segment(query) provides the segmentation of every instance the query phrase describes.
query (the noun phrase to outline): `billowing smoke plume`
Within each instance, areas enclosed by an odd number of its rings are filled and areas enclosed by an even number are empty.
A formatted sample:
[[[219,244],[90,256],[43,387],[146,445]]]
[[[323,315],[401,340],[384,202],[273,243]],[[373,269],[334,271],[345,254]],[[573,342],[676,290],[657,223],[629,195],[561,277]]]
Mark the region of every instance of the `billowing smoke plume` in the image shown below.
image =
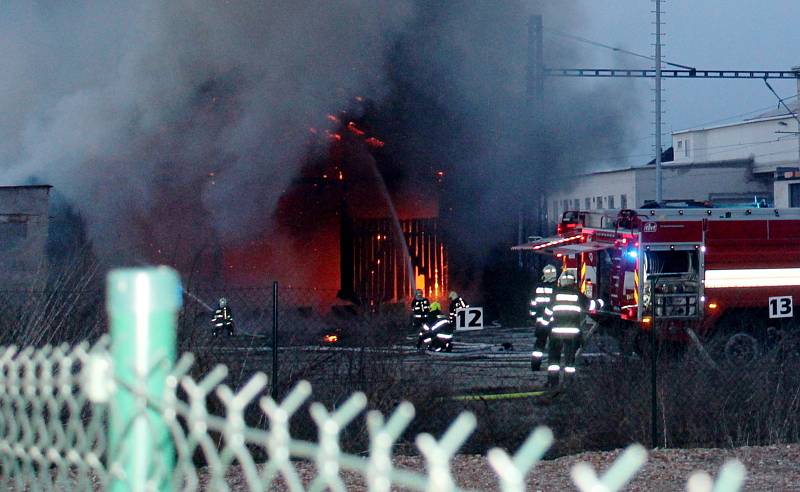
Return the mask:
[[[446,171],[442,219],[452,238],[453,258],[483,259],[493,244],[510,240],[520,204],[534,204],[533,190],[559,185],[556,177],[591,161],[594,152],[610,153],[610,142],[623,140],[631,104],[629,88],[615,81],[602,88],[559,80],[547,85],[546,111],[533,116],[526,110],[527,16],[542,12],[547,26],[569,30],[584,21],[575,3],[514,0],[429,2],[424,0],[254,0],[36,1],[5,2],[0,20],[0,50],[3,54],[0,100],[0,159],[6,184],[16,184],[32,178],[52,184],[76,205],[88,222],[95,247],[108,257],[135,260],[138,251],[157,249],[164,260],[186,261],[210,244],[245,242],[264,233],[278,201],[309,156],[309,128],[326,129],[326,115],[348,108],[358,95],[376,103],[363,117],[387,143],[378,162],[382,169],[400,169],[401,187],[413,188],[439,170]],[[545,51],[548,65],[574,66],[583,60],[552,42]]]
[[[640,116],[631,82],[615,79],[602,84],[589,80],[550,79],[545,82],[544,105],[538,112],[527,105],[526,78],[529,45],[527,25],[530,14],[542,14],[545,29],[575,32],[590,19],[583,19],[577,2],[502,0],[487,2],[456,0],[445,2],[419,2],[415,17],[404,32],[392,55],[391,76],[395,89],[383,110],[394,114],[383,118],[391,140],[400,148],[394,158],[414,162],[414,169],[428,177],[440,169],[445,171],[445,189],[441,224],[449,233],[451,246],[451,273],[463,277],[452,279],[454,285],[467,285],[480,279],[480,273],[493,247],[506,252],[517,238],[517,223],[521,209],[529,220],[542,191],[565,186],[564,179],[579,170],[586,170],[616,151],[629,132],[629,124]],[[592,65],[592,61],[557,37],[545,34],[545,66],[571,68]]]
[[[0,17],[0,51],[5,54],[0,79],[0,161],[6,170],[4,181],[15,184],[31,177],[53,185],[77,205],[88,221],[96,248],[134,254],[140,247],[179,248],[182,243],[199,250],[206,242],[242,241],[267,224],[275,203],[297,172],[309,142],[309,127],[326,127],[326,115],[347,107],[355,96],[384,94],[385,50],[412,11],[404,0],[350,0],[338,3],[318,0],[265,1],[171,0],[58,2],[7,2]]]

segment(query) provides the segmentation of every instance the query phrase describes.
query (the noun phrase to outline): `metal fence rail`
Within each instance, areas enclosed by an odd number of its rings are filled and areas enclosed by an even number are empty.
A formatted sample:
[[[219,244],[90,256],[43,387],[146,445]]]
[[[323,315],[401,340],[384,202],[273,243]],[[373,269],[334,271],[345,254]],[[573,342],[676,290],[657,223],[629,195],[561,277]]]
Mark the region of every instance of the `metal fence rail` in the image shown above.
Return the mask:
[[[359,473],[371,491],[388,491],[393,485],[413,490],[448,491],[458,489],[449,467],[452,459],[476,427],[476,418],[470,413],[459,414],[439,440],[428,434],[419,434],[414,441],[426,464],[426,474],[396,468],[391,461],[394,445],[413,420],[415,409],[409,402],[396,405],[387,417],[375,409],[366,414],[367,458],[345,452],[345,435],[359,428],[358,419],[369,403],[365,394],[357,392],[331,410],[319,403],[306,404],[311,395],[311,384],[300,381],[279,402],[270,398],[268,376],[258,372],[236,391],[223,383],[228,369],[221,364],[202,376],[193,376],[193,355],[176,356],[176,323],[180,302],[178,277],[168,269],[119,271],[110,275],[108,301],[111,337],[100,339],[94,346],[26,348],[20,351],[13,347],[0,350],[0,484],[3,490],[267,490],[278,485],[288,490],[345,490],[342,471]],[[498,448],[490,450],[487,456],[501,490],[525,491],[526,477],[552,444],[552,433],[545,427],[536,428],[513,456]],[[620,490],[647,460],[644,448],[632,444],[601,477],[587,463],[575,466],[570,475],[578,490]],[[744,479],[744,469],[735,461],[722,467],[715,490],[738,490]],[[313,461],[316,472],[310,482],[297,474],[294,459]],[[297,422],[316,431],[315,439],[297,439]],[[708,480],[693,480],[703,490],[711,490]]]

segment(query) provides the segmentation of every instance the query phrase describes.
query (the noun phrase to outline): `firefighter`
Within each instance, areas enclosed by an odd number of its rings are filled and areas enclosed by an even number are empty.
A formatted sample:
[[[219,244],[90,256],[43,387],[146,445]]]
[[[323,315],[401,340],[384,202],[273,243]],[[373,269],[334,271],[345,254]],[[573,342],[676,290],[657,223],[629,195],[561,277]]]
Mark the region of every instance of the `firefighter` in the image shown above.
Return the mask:
[[[450,322],[448,317],[441,312],[441,306],[437,301],[430,304],[430,310],[421,325],[418,340],[418,349],[425,345],[428,350],[449,352],[452,350],[453,326]]]
[[[430,310],[430,304],[428,299],[424,297],[423,291],[421,289],[417,289],[411,304],[412,316],[412,323],[415,330],[419,330],[423,321],[425,320]]]
[[[558,279],[558,287],[554,290],[553,310],[553,319],[551,325],[548,356],[548,386],[553,387],[558,385],[562,367],[561,363],[563,358],[563,371],[566,379],[571,377],[576,373],[575,358],[581,339],[581,328],[584,316],[584,302],[576,287],[576,281],[575,274],[569,271],[564,271]]]
[[[530,303],[530,313],[535,329],[535,342],[531,362],[531,369],[535,372],[540,370],[544,353],[550,333],[550,326],[553,314],[552,308],[554,289],[557,277],[557,270],[555,266],[547,264],[543,269],[540,284],[536,287],[534,297]]]
[[[215,337],[219,335],[220,330],[225,330],[228,336],[234,336],[234,321],[231,308],[228,306],[227,299],[223,297],[219,299],[219,306],[215,311],[211,321],[212,323],[212,336]]]
[[[449,311],[449,315],[450,323],[455,326],[456,322],[456,314],[457,310],[466,308],[467,306],[462,298],[455,291],[451,291],[448,296],[450,300]]]

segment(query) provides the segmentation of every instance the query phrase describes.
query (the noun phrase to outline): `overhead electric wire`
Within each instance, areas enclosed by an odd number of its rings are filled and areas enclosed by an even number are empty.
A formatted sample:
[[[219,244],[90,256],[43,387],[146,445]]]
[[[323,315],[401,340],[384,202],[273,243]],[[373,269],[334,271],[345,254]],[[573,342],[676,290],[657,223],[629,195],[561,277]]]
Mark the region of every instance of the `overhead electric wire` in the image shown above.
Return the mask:
[[[687,130],[693,129],[698,129],[704,126],[723,122],[734,119],[752,115],[758,113],[762,113],[769,110],[775,106],[768,106],[742,113],[709,121],[699,123],[687,128]],[[798,97],[797,94],[784,98],[784,101],[790,100]]]
[[[653,56],[646,55],[621,48],[616,47],[586,38],[572,34],[550,28],[544,28],[543,30],[552,34],[579,42],[621,53],[636,57],[642,58],[651,61],[656,61]],[[696,70],[696,68],[690,66],[662,60],[662,64],[690,70]]]
[[[747,142],[742,142],[734,144],[715,145],[704,147],[695,147],[693,151],[704,151],[722,149],[728,150],[733,148],[754,145],[761,145],[778,142],[790,137],[776,137],[776,139]],[[613,160],[622,160],[641,157],[651,157],[652,153],[638,153],[636,154],[619,155],[621,156],[614,155],[603,158],[596,158],[595,160],[603,162]],[[723,152],[725,150],[722,151],[707,153],[709,155],[717,154]],[[765,154],[756,154],[759,155],[767,155]]]
[[[780,97],[770,84],[766,78],[763,78],[764,82],[769,90],[773,93],[778,100],[779,101],[779,105],[783,105],[784,107],[792,116],[798,123],[800,130],[800,119],[796,113],[790,109],[786,103],[785,104],[785,99]]]
[[[741,118],[755,114],[764,112],[773,108],[774,106],[770,105],[745,112],[720,118],[713,120],[701,122],[687,127],[682,132],[702,129],[703,126],[710,125],[726,122],[726,121]],[[652,138],[652,134],[649,135],[612,141],[606,141],[598,144],[594,144],[594,147],[604,148],[615,146],[624,146],[624,145],[638,142]],[[633,154],[622,157],[646,157],[652,155],[649,153],[645,154]],[[783,99],[786,101],[799,97],[796,94]]]

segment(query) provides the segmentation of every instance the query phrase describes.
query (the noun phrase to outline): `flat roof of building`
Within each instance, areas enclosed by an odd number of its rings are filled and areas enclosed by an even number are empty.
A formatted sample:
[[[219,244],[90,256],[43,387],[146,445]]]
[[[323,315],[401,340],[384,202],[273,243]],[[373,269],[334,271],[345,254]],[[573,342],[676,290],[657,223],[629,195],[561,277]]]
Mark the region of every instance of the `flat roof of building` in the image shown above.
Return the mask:
[[[0,189],[20,189],[41,188],[49,188],[47,189],[54,187],[51,185],[43,185],[39,184],[41,185],[0,185]]]
[[[693,162],[677,162],[671,161],[662,163],[662,169],[691,168],[729,167],[738,166],[750,165],[754,162],[752,158],[747,158],[743,159],[734,159],[714,161],[702,162],[697,163]],[[632,166],[624,168],[605,170],[576,174],[573,176],[587,176],[625,172],[644,170],[655,170],[655,165],[651,164],[636,166]]]

